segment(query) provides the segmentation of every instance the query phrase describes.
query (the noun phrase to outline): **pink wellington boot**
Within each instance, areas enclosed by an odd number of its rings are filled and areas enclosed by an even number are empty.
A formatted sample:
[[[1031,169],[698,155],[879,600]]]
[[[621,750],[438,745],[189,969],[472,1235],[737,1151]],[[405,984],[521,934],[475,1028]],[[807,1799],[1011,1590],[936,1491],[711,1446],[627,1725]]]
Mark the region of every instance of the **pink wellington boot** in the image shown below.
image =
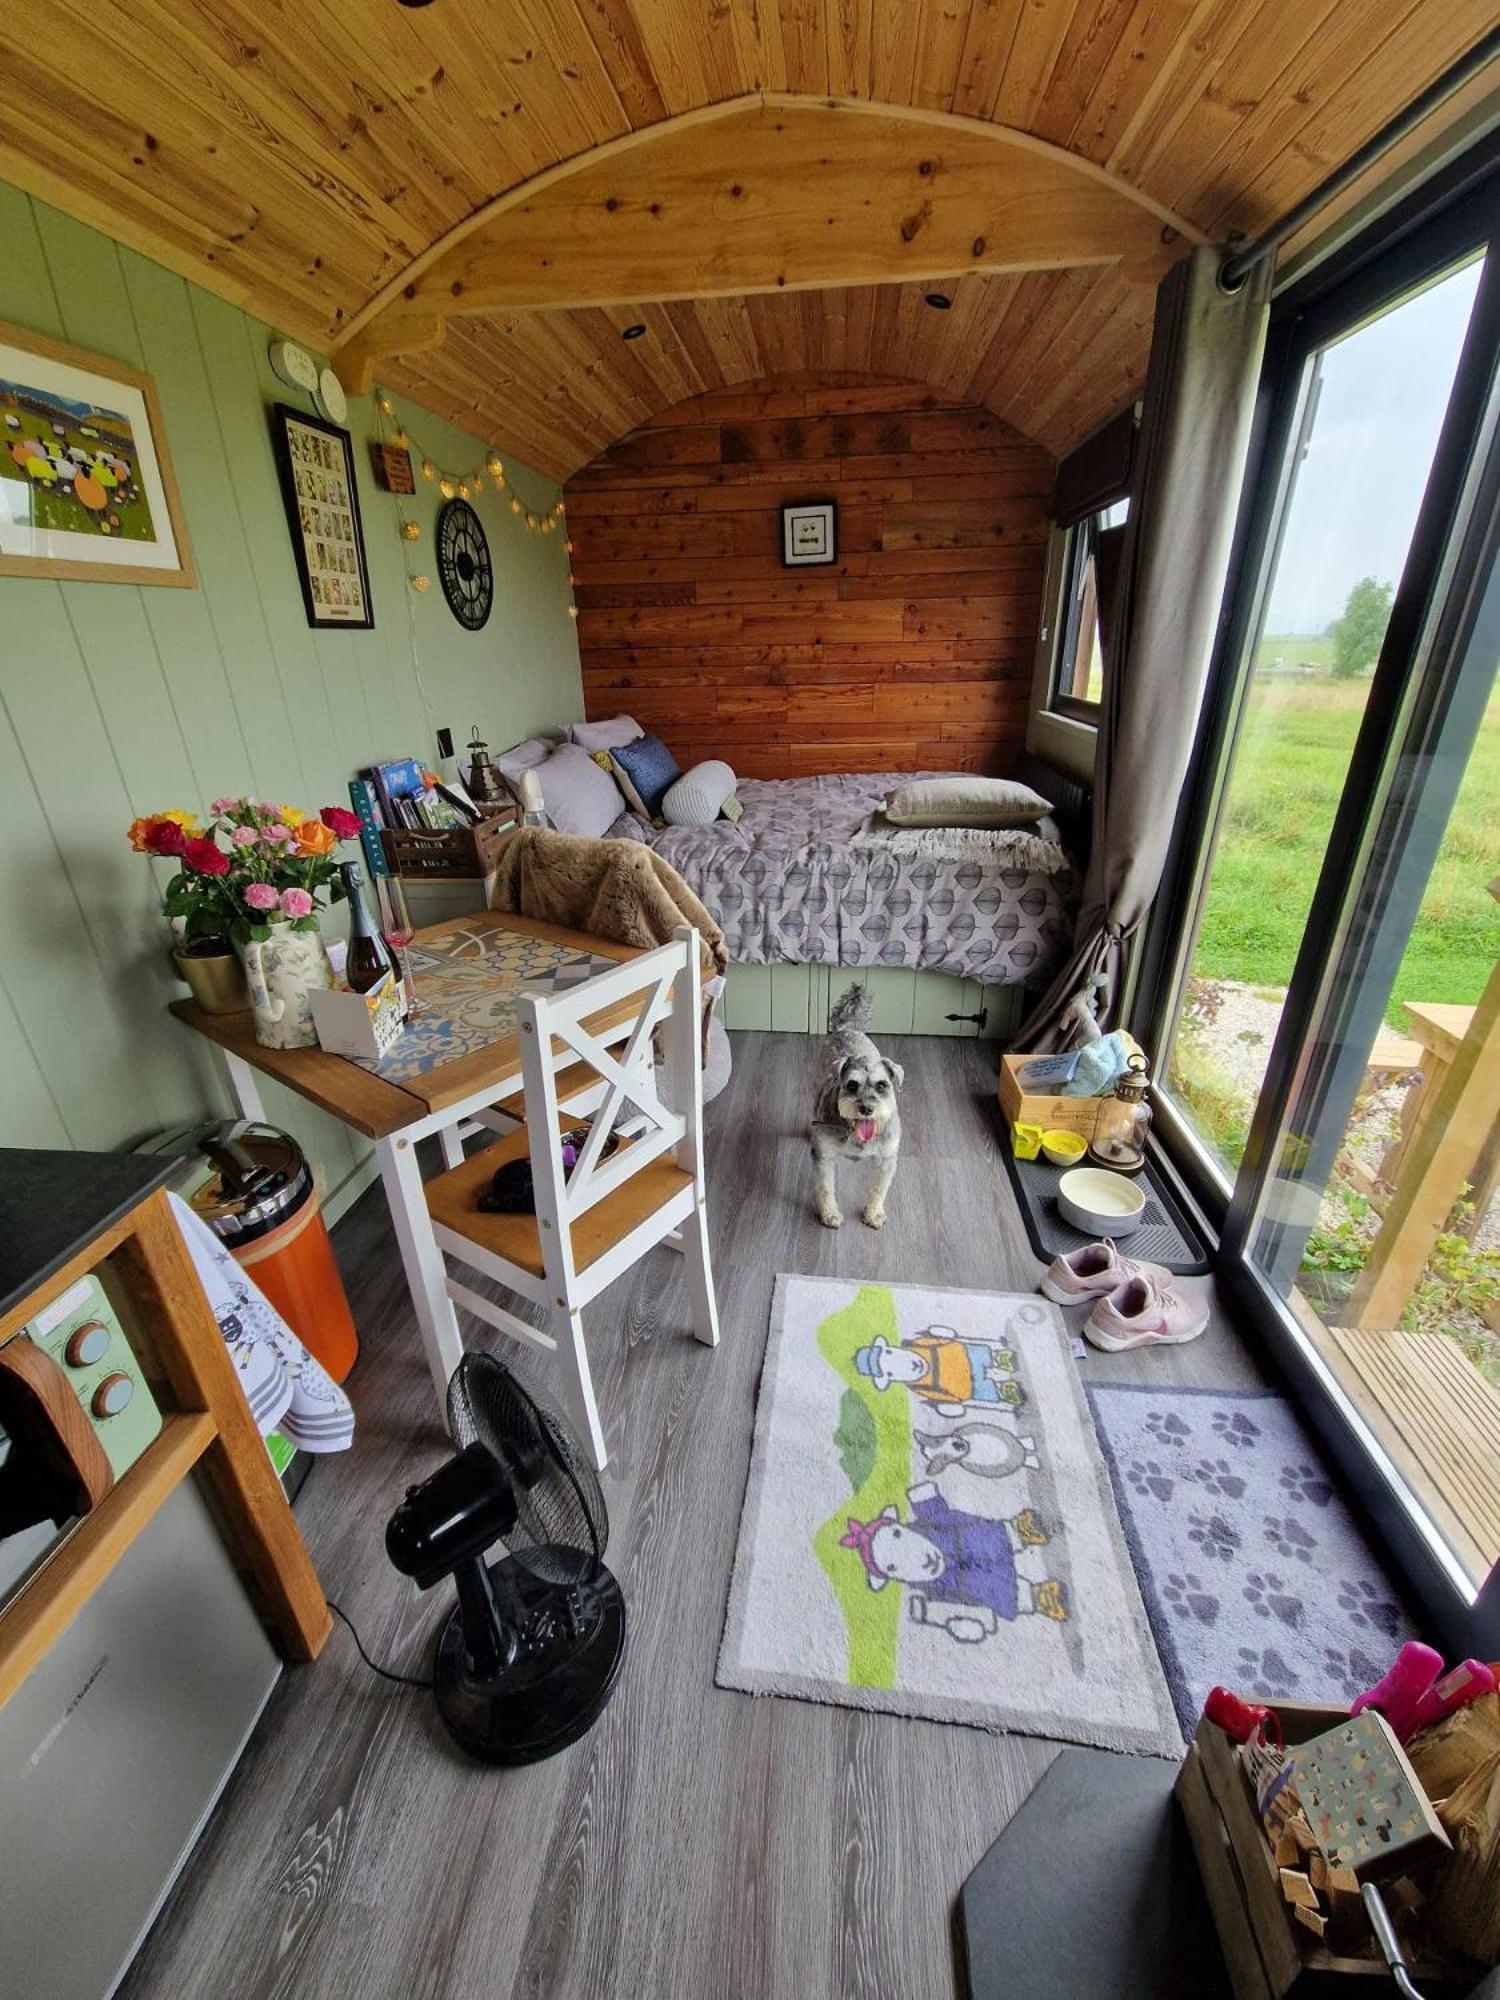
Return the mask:
[[[1374,1708],[1383,1714],[1400,1742],[1404,1742],[1416,1729],[1418,1705],[1435,1685],[1443,1671],[1443,1658],[1434,1648],[1412,1640],[1402,1647],[1388,1671],[1375,1685],[1358,1696],[1350,1705],[1350,1715],[1357,1715],[1367,1708]]]

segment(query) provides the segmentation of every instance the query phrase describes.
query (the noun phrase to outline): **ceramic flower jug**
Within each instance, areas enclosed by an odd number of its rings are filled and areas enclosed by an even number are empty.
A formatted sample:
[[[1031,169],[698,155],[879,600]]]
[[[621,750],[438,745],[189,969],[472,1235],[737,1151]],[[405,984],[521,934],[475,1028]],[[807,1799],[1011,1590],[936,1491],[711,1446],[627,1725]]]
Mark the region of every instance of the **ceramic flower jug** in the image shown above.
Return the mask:
[[[299,930],[288,922],[269,925],[270,935],[264,940],[249,939],[240,947],[249,987],[256,1037],[263,1046],[281,1049],[316,1046],[317,1038],[309,997],[312,991],[329,989],[336,983],[321,935],[316,929]]]

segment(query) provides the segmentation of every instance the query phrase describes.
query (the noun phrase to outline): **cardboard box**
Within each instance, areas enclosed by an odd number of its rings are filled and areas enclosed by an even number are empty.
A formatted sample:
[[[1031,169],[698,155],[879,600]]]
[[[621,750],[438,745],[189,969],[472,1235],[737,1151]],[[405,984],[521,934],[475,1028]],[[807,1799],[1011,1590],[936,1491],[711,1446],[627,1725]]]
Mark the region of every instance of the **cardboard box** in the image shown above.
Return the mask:
[[[366,993],[356,993],[344,987],[313,991],[309,997],[319,1042],[324,1051],[362,1060],[374,1060],[387,1053],[400,1037],[404,1028],[402,993],[399,982],[389,975]]]

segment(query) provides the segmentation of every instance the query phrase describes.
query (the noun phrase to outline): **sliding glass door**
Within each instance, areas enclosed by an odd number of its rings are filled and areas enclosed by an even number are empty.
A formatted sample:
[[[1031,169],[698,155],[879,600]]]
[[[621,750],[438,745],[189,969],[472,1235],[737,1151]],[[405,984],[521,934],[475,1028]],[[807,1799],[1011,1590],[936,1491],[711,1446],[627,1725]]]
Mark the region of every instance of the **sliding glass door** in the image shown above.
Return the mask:
[[[1500,275],[1487,238],[1497,209],[1481,190],[1281,317],[1263,406],[1258,488],[1246,516],[1197,785],[1147,950],[1133,1020],[1156,1055],[1164,1129],[1189,1182],[1223,1227],[1221,1267],[1453,1640],[1500,1647],[1500,1586],[1485,1587],[1500,1560],[1500,717],[1495,674],[1500,655],[1500,448],[1496,442]]]

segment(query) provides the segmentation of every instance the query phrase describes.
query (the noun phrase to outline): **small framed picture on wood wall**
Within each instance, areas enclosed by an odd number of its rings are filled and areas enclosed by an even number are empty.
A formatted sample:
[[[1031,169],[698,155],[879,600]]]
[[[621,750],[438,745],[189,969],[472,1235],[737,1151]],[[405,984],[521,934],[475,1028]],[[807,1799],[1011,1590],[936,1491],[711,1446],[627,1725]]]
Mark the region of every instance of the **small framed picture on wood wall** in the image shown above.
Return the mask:
[[[274,442],[285,507],[309,624],[317,628],[371,628],[373,619],[350,433],[291,407],[277,403],[271,410]]]
[[[837,527],[836,504],[833,500],[816,502],[787,504],[782,507],[782,557],[785,567],[832,565],[837,558]]]

